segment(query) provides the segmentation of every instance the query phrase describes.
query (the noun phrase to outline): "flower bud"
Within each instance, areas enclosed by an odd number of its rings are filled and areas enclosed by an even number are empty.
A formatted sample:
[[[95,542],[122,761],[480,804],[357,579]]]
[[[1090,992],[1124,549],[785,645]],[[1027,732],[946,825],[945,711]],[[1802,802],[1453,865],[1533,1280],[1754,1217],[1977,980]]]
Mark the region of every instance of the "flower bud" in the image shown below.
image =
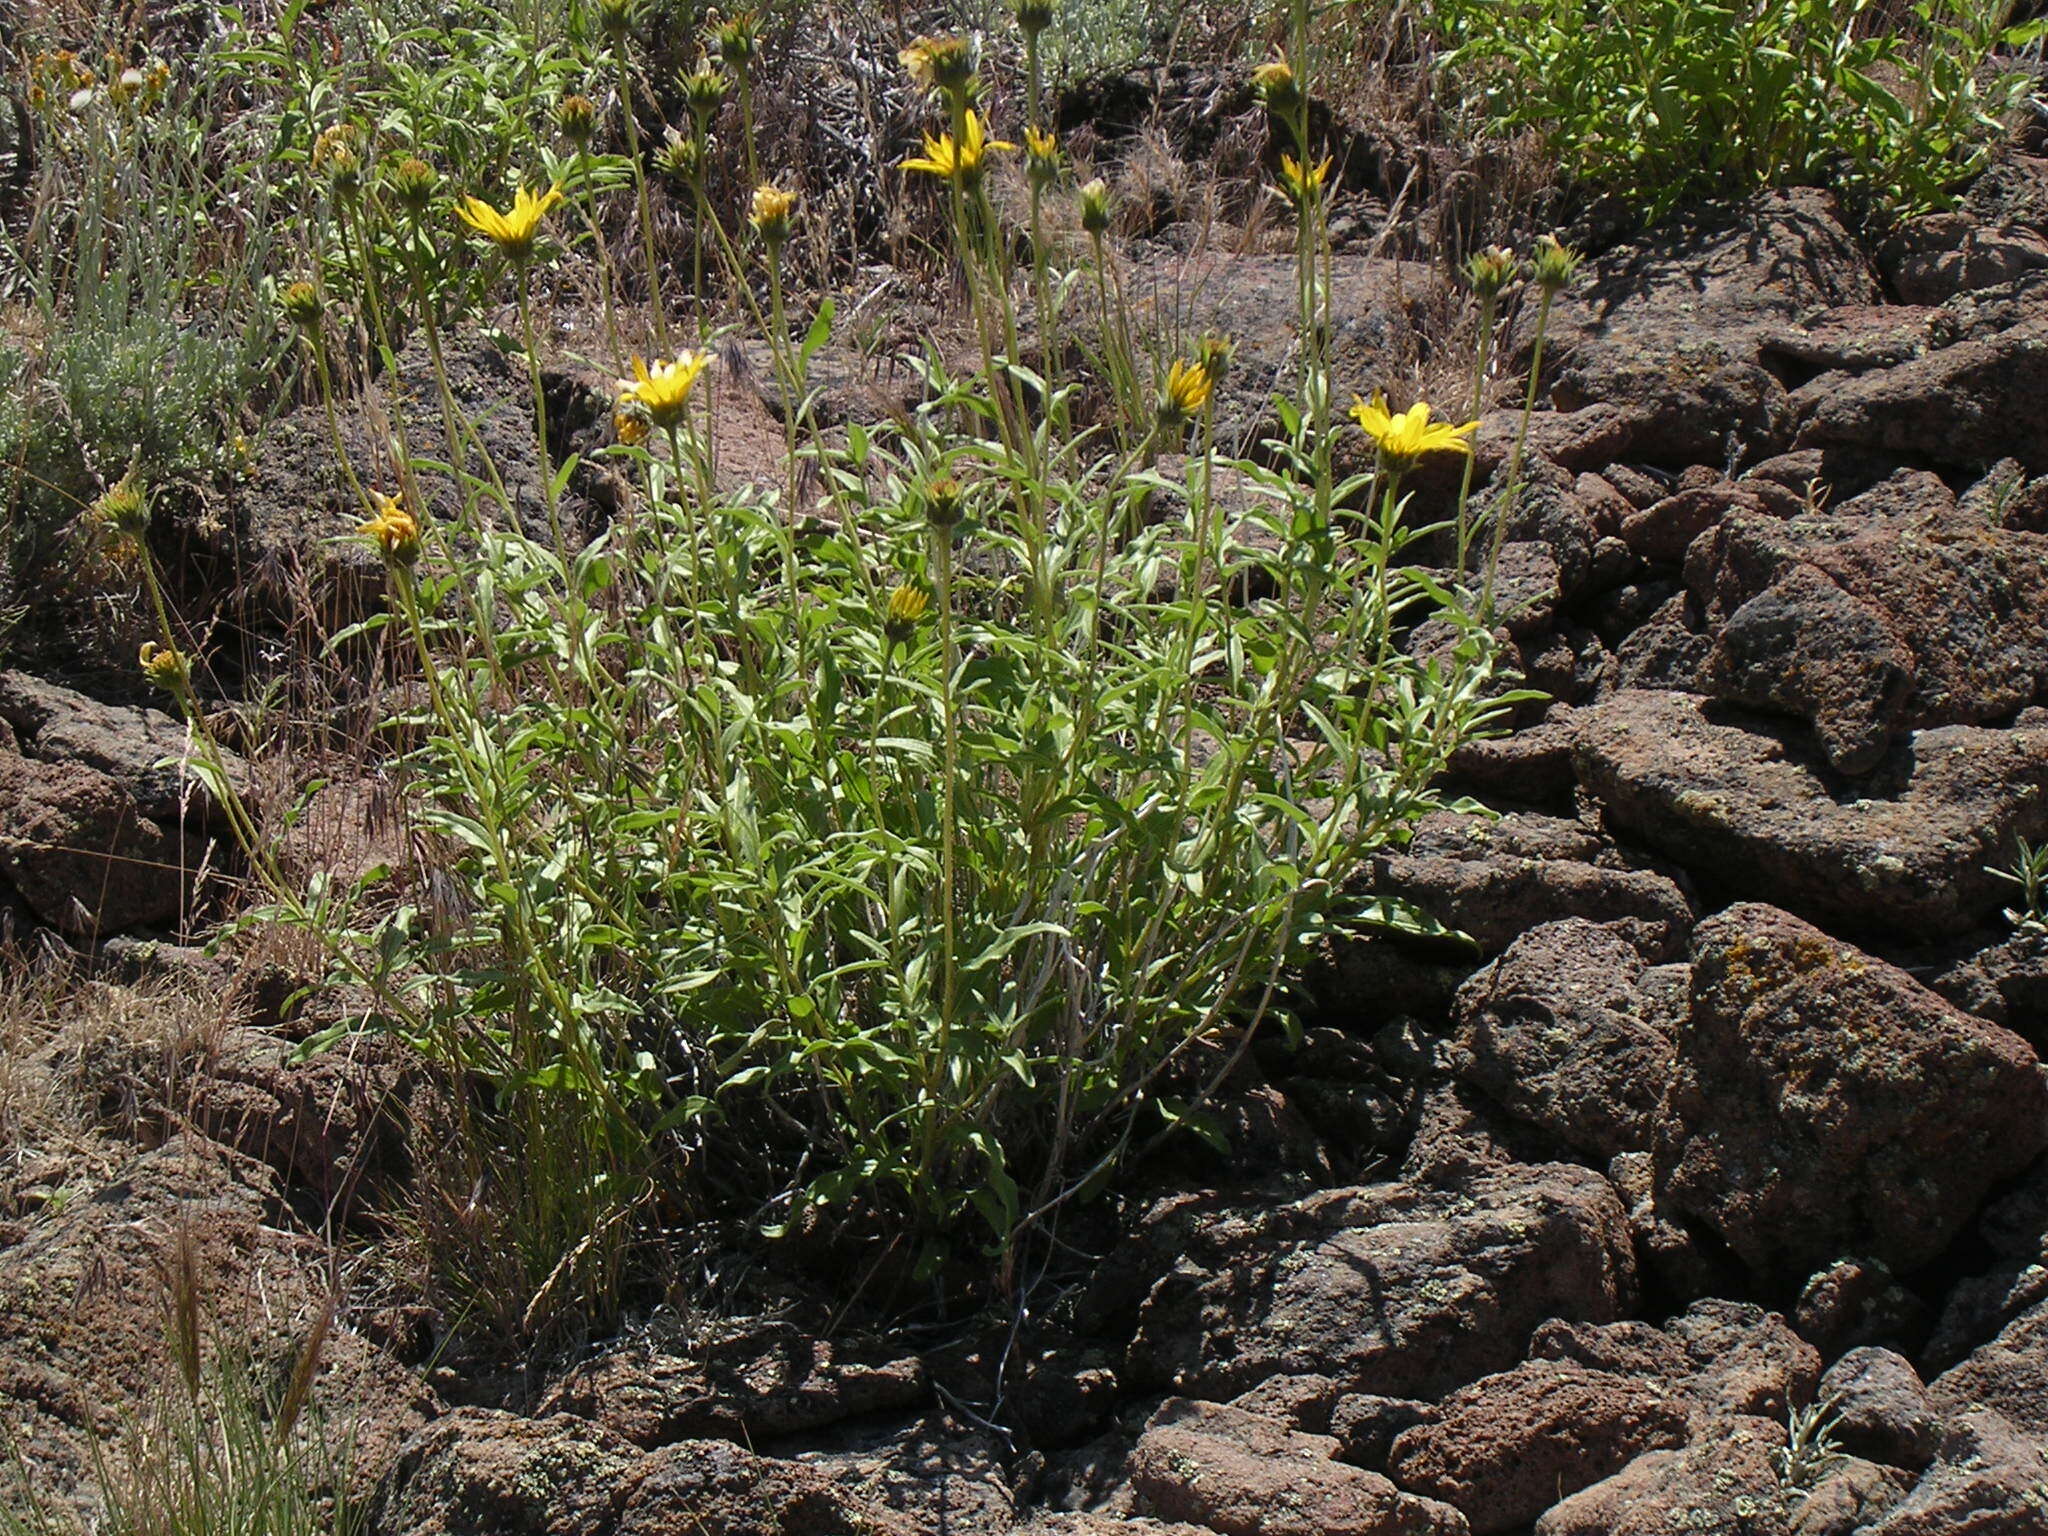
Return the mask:
[[[560,99],[555,110],[556,127],[570,143],[580,150],[587,147],[594,133],[596,124],[596,106],[588,97],[580,94],[570,94]]]
[[[1548,234],[1537,237],[1531,273],[1536,284],[1546,295],[1553,295],[1570,284],[1582,259],[1579,253],[1563,244],[1553,236]]]
[[[1520,263],[1513,253],[1498,245],[1492,245],[1472,255],[1465,264],[1465,272],[1475,291],[1483,299],[1494,299],[1519,273]]]
[[[936,529],[950,529],[961,521],[965,511],[965,494],[960,482],[952,476],[942,476],[933,479],[926,485],[923,499],[925,520]]]
[[[324,316],[324,302],[316,285],[310,281],[302,279],[290,283],[279,295],[279,305],[286,317],[296,325],[308,331],[317,330]]]
[[[1109,229],[1111,208],[1110,194],[1106,183],[1100,178],[1096,178],[1079,188],[1080,219],[1083,230],[1091,236],[1100,236]]]

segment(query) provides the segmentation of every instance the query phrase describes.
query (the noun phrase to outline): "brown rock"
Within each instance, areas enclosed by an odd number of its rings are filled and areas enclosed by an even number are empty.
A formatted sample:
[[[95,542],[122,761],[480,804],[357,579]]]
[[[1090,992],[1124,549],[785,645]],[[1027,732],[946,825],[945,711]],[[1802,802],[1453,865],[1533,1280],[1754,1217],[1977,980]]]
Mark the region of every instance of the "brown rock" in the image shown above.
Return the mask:
[[[1690,546],[1698,537],[1736,513],[1764,514],[1764,504],[1753,491],[1738,485],[1720,484],[1680,490],[1640,511],[1632,512],[1623,520],[1619,534],[1630,550],[1643,560],[1667,564],[1682,563]]]
[[[1937,1459],[1917,1485],[1880,1520],[1867,1526],[1867,1536],[2037,1536],[2048,1527],[2048,1485],[2041,1443],[2019,1434],[1996,1413],[1968,1413],[1948,1429]]]
[[[1127,1381],[1170,1383],[1181,1391],[1236,1394],[1275,1374],[1330,1374],[1387,1396],[1432,1397],[1519,1360],[1531,1331],[1547,1317],[1608,1321],[1625,1311],[1634,1289],[1633,1254],[1625,1214],[1607,1181],[1582,1167],[1549,1165],[1485,1171],[1456,1191],[1395,1184],[1330,1191],[1253,1216],[1201,1219],[1179,1229],[1180,1258],[1146,1298],[1128,1360]]]
[[[1467,1522],[1449,1506],[1403,1493],[1384,1477],[1334,1460],[1336,1440],[1289,1430],[1280,1421],[1217,1404],[1171,1398],[1153,1417],[1132,1454],[1131,1482],[1148,1508],[1165,1519],[1189,1521],[1226,1536],[1465,1536]]]
[[[1451,1504],[1464,1514],[1475,1536],[1489,1536],[1524,1526],[1561,1498],[1617,1472],[1644,1451],[1682,1446],[1688,1438],[1688,1405],[1651,1382],[1556,1361],[1535,1360],[1462,1388],[1439,1404],[1436,1421],[1405,1430],[1393,1444],[1387,1473],[1404,1489]]]
[[[113,779],[81,763],[49,763],[12,755],[0,755],[0,871],[39,919],[73,938],[93,938],[131,927],[174,923],[185,911],[201,851],[181,836],[142,816],[133,798]]]
[[[1630,689],[1574,713],[1574,761],[1582,787],[1602,801],[1610,826],[1656,852],[1720,881],[1731,893],[1768,898],[1819,923],[1927,937],[1966,932],[2009,902],[2009,889],[1986,869],[2008,860],[2016,839],[2048,836],[2048,730],[1943,727],[1917,732],[1897,745],[1855,797],[1838,792],[1837,782],[1796,733],[1713,710],[1697,697]]]
[[[1736,906],[1702,923],[1694,933],[1691,1011],[1659,1120],[1654,1151],[1659,1203],[1708,1223],[1758,1274],[1795,1284],[1837,1255],[1870,1255],[1901,1271],[1929,1261],[1961,1230],[1992,1185],[2024,1168],[2048,1141],[2048,1081],[2024,1040],[1955,1009],[1906,975],[1772,907]]]

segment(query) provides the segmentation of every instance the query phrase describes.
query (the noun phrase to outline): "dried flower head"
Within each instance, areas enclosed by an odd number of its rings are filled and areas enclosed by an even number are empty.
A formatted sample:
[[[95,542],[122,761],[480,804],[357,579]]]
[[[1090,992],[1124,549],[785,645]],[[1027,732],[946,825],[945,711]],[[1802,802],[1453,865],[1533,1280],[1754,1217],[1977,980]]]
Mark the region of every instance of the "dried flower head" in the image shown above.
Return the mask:
[[[1054,17],[1054,0],[1013,0],[1013,11],[1020,30],[1027,41],[1034,40],[1052,25]]]
[[[639,0],[597,0],[597,22],[602,33],[615,44],[620,43],[632,33],[639,20]]]
[[[713,35],[714,47],[723,63],[739,75],[745,75],[758,59],[760,51],[760,27],[758,13],[750,8],[736,13],[716,26]]]
[[[664,174],[694,187],[701,182],[705,170],[706,150],[703,138],[693,135],[685,135],[672,126],[667,130],[664,144],[655,157],[657,167]]]

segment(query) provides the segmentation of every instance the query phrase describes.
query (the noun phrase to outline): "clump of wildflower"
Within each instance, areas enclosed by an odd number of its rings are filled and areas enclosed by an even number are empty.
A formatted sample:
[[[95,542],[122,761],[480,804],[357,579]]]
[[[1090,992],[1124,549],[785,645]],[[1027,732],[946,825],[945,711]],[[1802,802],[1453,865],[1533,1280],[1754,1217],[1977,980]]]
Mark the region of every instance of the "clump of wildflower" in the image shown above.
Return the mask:
[[[578,93],[563,96],[557,104],[554,115],[557,128],[568,141],[580,151],[587,148],[594,134],[596,125],[596,107],[589,97]]]
[[[421,547],[421,531],[417,519],[404,505],[401,497],[371,492],[376,514],[360,525],[357,532],[379,548],[387,564],[397,568],[408,568],[417,562]]]
[[[529,261],[543,218],[563,199],[562,189],[557,185],[542,193],[523,188],[517,192],[511,209],[502,214],[478,197],[464,198],[456,207],[457,216],[473,230],[496,245],[505,256],[516,265]]]
[[[317,286],[309,280],[301,279],[288,284],[279,295],[279,308],[292,323],[309,332],[318,329],[324,317],[324,302]]]
[[[930,609],[930,596],[921,586],[905,582],[893,587],[887,596],[883,618],[885,636],[896,645],[908,640]]]
[[[960,481],[948,475],[934,478],[925,485],[923,497],[923,510],[926,521],[934,528],[944,530],[955,526],[963,519],[965,508],[965,493]]]
[[[1298,112],[1303,100],[1298,81],[1290,64],[1283,53],[1253,68],[1251,79],[1255,94],[1271,115],[1280,118],[1291,118]]]
[[[708,56],[700,55],[695,68],[687,73],[679,73],[677,82],[700,135],[706,132],[722,107],[729,89],[727,77],[713,65]]]
[[[1390,469],[1402,473],[1428,453],[1450,451],[1469,455],[1472,451],[1468,438],[1477,430],[1477,420],[1454,426],[1450,421],[1432,421],[1430,405],[1420,401],[1402,413],[1390,413],[1383,393],[1377,391],[1370,402],[1355,397],[1350,415],[1374,442],[1383,463]]]
[[[1212,397],[1216,378],[1200,362],[1174,359],[1161,386],[1157,409],[1158,419],[1162,430],[1174,432],[1206,408]]]
[[[1498,245],[1491,245],[1469,257],[1465,264],[1465,274],[1480,298],[1489,300],[1496,297],[1519,275],[1520,263],[1512,252]]]
[[[796,193],[769,183],[763,183],[754,189],[750,203],[749,223],[772,252],[777,249],[787,240],[792,216],[799,199]]]
[[[1283,154],[1280,163],[1279,184],[1288,199],[1298,207],[1313,206],[1322,193],[1332,161],[1328,156],[1310,168],[1290,154]]]
[[[1026,128],[1024,139],[1026,158],[1026,177],[1031,186],[1042,191],[1052,185],[1058,177],[1061,160],[1057,138],[1053,133],[1036,128]]]
[[[406,213],[416,219],[426,216],[439,186],[439,174],[431,165],[416,157],[409,156],[396,163],[387,173],[387,184],[392,195]]]
[[[175,646],[150,641],[142,643],[138,655],[139,666],[147,680],[155,686],[171,694],[179,694],[188,686],[190,677],[190,658]]]
[[[666,430],[681,423],[696,381],[709,365],[710,353],[686,348],[671,362],[657,364],[652,368],[637,355],[631,360],[635,378],[621,381],[621,401],[631,401],[643,409],[652,426]]]
[[[980,115],[968,108],[961,116],[962,128],[958,139],[949,131],[937,136],[924,135],[922,155],[906,158],[901,164],[903,169],[917,171],[955,181],[964,187],[977,186],[986,171],[986,156],[993,151],[1014,151],[1018,146],[1006,141],[988,139]]]
[[[1547,234],[1538,237],[1535,244],[1531,275],[1538,288],[1548,295],[1553,295],[1569,285],[1575,275],[1582,258],[1578,252],[1560,242],[1555,236]]]
[[[1109,189],[1105,181],[1098,177],[1083,185],[1079,190],[1079,209],[1082,228],[1088,235],[1100,237],[1110,226],[1111,202]]]

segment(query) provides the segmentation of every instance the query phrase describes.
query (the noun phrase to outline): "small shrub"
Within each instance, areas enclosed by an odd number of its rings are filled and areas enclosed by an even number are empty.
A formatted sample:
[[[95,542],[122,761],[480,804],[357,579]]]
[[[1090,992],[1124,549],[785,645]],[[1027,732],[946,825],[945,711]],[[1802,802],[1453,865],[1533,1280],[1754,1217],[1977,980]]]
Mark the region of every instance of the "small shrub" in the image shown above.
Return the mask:
[[[1940,205],[1982,162],[2029,79],[2020,71],[1991,69],[1994,52],[2026,46],[2041,35],[2043,23],[2010,28],[2007,0],[1919,0],[1911,33],[1885,30],[1862,0],[1508,0],[1440,0],[1436,20],[1449,50],[1440,63],[1494,133],[1535,129],[1568,177],[1595,191],[1618,193],[1660,216],[1688,199],[1778,185],[1833,184],[1868,205],[1910,211]]]

